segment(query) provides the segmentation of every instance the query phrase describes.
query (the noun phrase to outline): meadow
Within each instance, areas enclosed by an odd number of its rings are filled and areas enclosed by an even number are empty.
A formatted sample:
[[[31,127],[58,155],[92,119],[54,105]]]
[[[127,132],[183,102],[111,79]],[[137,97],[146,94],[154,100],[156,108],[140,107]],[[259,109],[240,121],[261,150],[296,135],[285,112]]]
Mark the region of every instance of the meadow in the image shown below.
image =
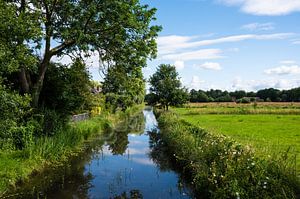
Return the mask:
[[[158,123],[160,128],[159,135],[163,143],[167,146],[169,155],[175,162],[180,172],[185,175],[195,194],[196,198],[257,198],[261,199],[282,198],[299,198],[300,185],[299,178],[296,177],[293,166],[288,160],[288,156],[282,156],[279,159],[267,158],[257,155],[251,148],[241,144],[233,139],[226,136],[214,133],[200,127],[184,120],[175,113],[171,111],[155,111],[158,118]]]
[[[190,123],[200,127],[214,134],[229,136],[241,144],[250,148],[258,155],[270,158],[276,158],[287,153],[293,162],[299,175],[300,167],[300,103],[261,103],[247,104],[225,103],[195,103],[186,105],[184,108],[173,108],[172,111],[178,114],[180,118]]]

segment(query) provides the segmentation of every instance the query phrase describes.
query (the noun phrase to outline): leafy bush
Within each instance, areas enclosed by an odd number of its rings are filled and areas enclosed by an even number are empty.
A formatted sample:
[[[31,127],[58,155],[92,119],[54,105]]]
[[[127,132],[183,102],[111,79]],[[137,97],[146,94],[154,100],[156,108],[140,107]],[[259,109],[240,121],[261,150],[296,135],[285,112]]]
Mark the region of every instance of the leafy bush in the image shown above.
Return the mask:
[[[1,111],[0,118],[0,149],[11,149],[9,150],[17,149],[21,149],[28,145],[32,144],[32,138],[35,131],[39,129],[39,125],[35,123],[33,119],[31,118],[32,112],[30,105],[31,98],[28,95],[22,96],[16,93],[9,91],[2,86],[0,86],[0,113]]]
[[[42,134],[48,136],[52,136],[60,131],[66,127],[67,123],[69,120],[69,116],[64,115],[59,113],[55,110],[47,109],[43,109],[45,110],[41,110],[42,114],[42,121],[43,129]]]
[[[125,94],[122,95],[113,93],[108,93],[106,94],[105,95],[105,106],[107,110],[113,113],[114,113],[119,109],[123,111],[124,111],[130,107],[132,107],[136,104],[135,100],[131,95]]]
[[[178,166],[188,175],[196,191],[197,195],[212,198],[295,198],[299,191],[299,182],[293,171],[286,165],[287,161],[285,155],[280,162],[269,159],[263,159],[256,157],[249,147],[244,147],[229,138],[222,136],[213,135],[202,129],[192,125],[184,121],[180,121],[174,113],[162,113],[159,118],[160,132],[163,140],[167,145]]]
[[[48,109],[55,110],[62,115],[68,116],[75,113],[80,113],[84,110],[87,110],[91,108],[92,96],[90,88],[90,84],[89,75],[87,70],[84,64],[80,60],[76,60],[71,66],[62,65],[58,64],[51,64],[47,72],[47,76],[45,77],[43,89],[41,93],[41,104]]]

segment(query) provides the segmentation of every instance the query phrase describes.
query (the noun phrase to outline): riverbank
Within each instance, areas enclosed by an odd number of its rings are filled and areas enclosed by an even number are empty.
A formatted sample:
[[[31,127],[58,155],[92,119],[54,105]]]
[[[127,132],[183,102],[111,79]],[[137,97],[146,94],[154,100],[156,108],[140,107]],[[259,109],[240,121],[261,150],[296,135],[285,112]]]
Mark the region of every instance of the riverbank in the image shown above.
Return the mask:
[[[300,188],[299,181],[291,168],[284,161],[284,157],[280,160],[264,159],[256,156],[250,148],[245,147],[230,139],[224,136],[212,134],[196,126],[190,124],[182,120],[175,114],[171,112],[163,112],[156,115],[159,115],[158,120],[162,138],[180,169],[188,176],[195,189],[196,195],[212,198],[241,198],[296,198]]]
[[[53,167],[60,165],[69,160],[70,157],[75,156],[82,151],[82,147],[84,142],[102,134],[106,129],[112,129],[115,125],[124,120],[125,120],[132,115],[142,110],[143,106],[135,106],[123,112],[118,112],[115,114],[103,114],[85,121],[83,121],[76,123],[71,123],[62,131],[57,133],[55,136],[36,139],[32,145],[21,151],[0,151],[0,197],[8,191],[13,189],[19,183],[28,181],[32,175],[42,172],[44,167]]]

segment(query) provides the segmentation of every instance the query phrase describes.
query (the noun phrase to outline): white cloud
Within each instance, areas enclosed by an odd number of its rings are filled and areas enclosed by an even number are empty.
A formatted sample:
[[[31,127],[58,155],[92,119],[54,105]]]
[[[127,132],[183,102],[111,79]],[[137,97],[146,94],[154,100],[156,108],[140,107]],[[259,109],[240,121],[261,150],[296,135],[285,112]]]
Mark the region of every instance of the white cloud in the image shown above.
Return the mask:
[[[194,65],[197,67],[204,68],[202,69],[215,70],[220,70],[222,69],[219,63],[213,62],[205,62],[205,63],[198,65]]]
[[[133,162],[144,165],[154,165],[153,161],[151,161],[151,160],[147,158],[143,158],[133,157],[132,160]]]
[[[296,64],[296,62],[292,60],[284,60],[279,63],[283,64]]]
[[[90,68],[99,68],[99,54],[95,52],[89,52],[89,54],[81,53],[81,57],[85,58],[84,59],[85,64]],[[71,57],[67,55],[64,55],[60,57],[55,56],[53,59],[54,62],[57,62],[63,64],[68,65],[72,63],[72,61]]]
[[[231,52],[239,52],[241,50],[238,48],[230,48],[226,51]]]
[[[194,39],[198,37],[199,36],[182,36],[174,35],[170,35],[168,36],[164,36],[158,37],[157,42],[158,46],[158,50],[159,54],[166,54],[175,52],[180,49],[190,48],[189,47],[189,42]]]
[[[192,77],[192,79],[187,85],[188,88],[191,89],[199,90],[200,89],[202,84],[206,82],[205,81],[200,79],[198,75],[197,77],[196,75]]]
[[[237,77],[232,81],[232,85],[231,89],[234,90],[243,90],[252,91],[252,90],[256,91],[262,89],[268,88],[287,89],[295,88],[300,86],[300,79],[280,79],[276,78],[259,80],[243,80],[242,78],[238,77]]]
[[[293,40],[292,43],[293,44],[297,45],[300,44],[300,39],[295,39],[297,40]]]
[[[300,74],[300,66],[296,65],[292,65],[288,66],[287,65],[283,65],[278,67],[268,69],[264,71],[264,73],[270,75],[274,74],[279,75],[298,74]]]
[[[171,54],[176,52],[185,50],[191,48],[195,48],[205,46],[218,44],[225,43],[229,43],[238,42],[246,40],[269,40],[286,39],[296,34],[292,33],[277,33],[275,34],[251,34],[235,35],[217,38],[215,39],[199,40],[195,40],[200,37],[198,36],[179,36],[175,35],[165,36],[159,37],[157,41],[158,45],[158,54],[161,55]]]
[[[227,5],[232,6],[239,6],[242,12],[255,15],[264,15],[271,16],[286,15],[295,12],[299,12],[300,10],[300,1],[298,0],[219,0],[219,2],[221,2]]]
[[[173,61],[180,60],[185,61],[196,60],[200,60],[217,59],[222,58],[224,57],[220,54],[223,52],[219,49],[201,49],[203,50],[199,50],[187,52],[182,53],[168,54],[162,56],[161,59],[168,60],[175,60]]]
[[[63,65],[68,65],[72,63],[72,59],[68,56],[65,55],[60,57],[54,56],[51,61],[58,63],[65,64]]]
[[[252,31],[264,31],[271,30],[275,29],[274,24],[275,23],[252,23],[244,25],[240,28],[247,30]]]
[[[175,61],[174,66],[175,66],[177,70],[181,70],[184,69],[185,66],[183,61],[177,61],[179,60]]]

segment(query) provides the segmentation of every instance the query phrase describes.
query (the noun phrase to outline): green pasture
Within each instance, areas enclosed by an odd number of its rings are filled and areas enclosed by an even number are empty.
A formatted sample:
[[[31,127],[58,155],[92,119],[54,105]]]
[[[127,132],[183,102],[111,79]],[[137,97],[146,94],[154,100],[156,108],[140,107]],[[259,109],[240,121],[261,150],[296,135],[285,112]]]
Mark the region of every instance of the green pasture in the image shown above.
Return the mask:
[[[296,163],[297,170],[300,171],[300,115],[294,114],[280,114],[284,109],[272,108],[272,113],[272,114],[238,114],[238,108],[232,108],[233,112],[228,112],[224,115],[224,110],[230,109],[228,108],[213,106],[215,107],[209,107],[210,111],[213,111],[213,114],[206,113],[207,109],[195,108],[197,109],[181,108],[172,109],[178,114],[179,114],[180,118],[207,130],[212,133],[221,134],[229,136],[242,144],[250,147],[259,155],[273,157],[288,151],[297,159]],[[276,109],[278,110],[278,115],[273,112]],[[218,109],[222,113],[218,115]]]

